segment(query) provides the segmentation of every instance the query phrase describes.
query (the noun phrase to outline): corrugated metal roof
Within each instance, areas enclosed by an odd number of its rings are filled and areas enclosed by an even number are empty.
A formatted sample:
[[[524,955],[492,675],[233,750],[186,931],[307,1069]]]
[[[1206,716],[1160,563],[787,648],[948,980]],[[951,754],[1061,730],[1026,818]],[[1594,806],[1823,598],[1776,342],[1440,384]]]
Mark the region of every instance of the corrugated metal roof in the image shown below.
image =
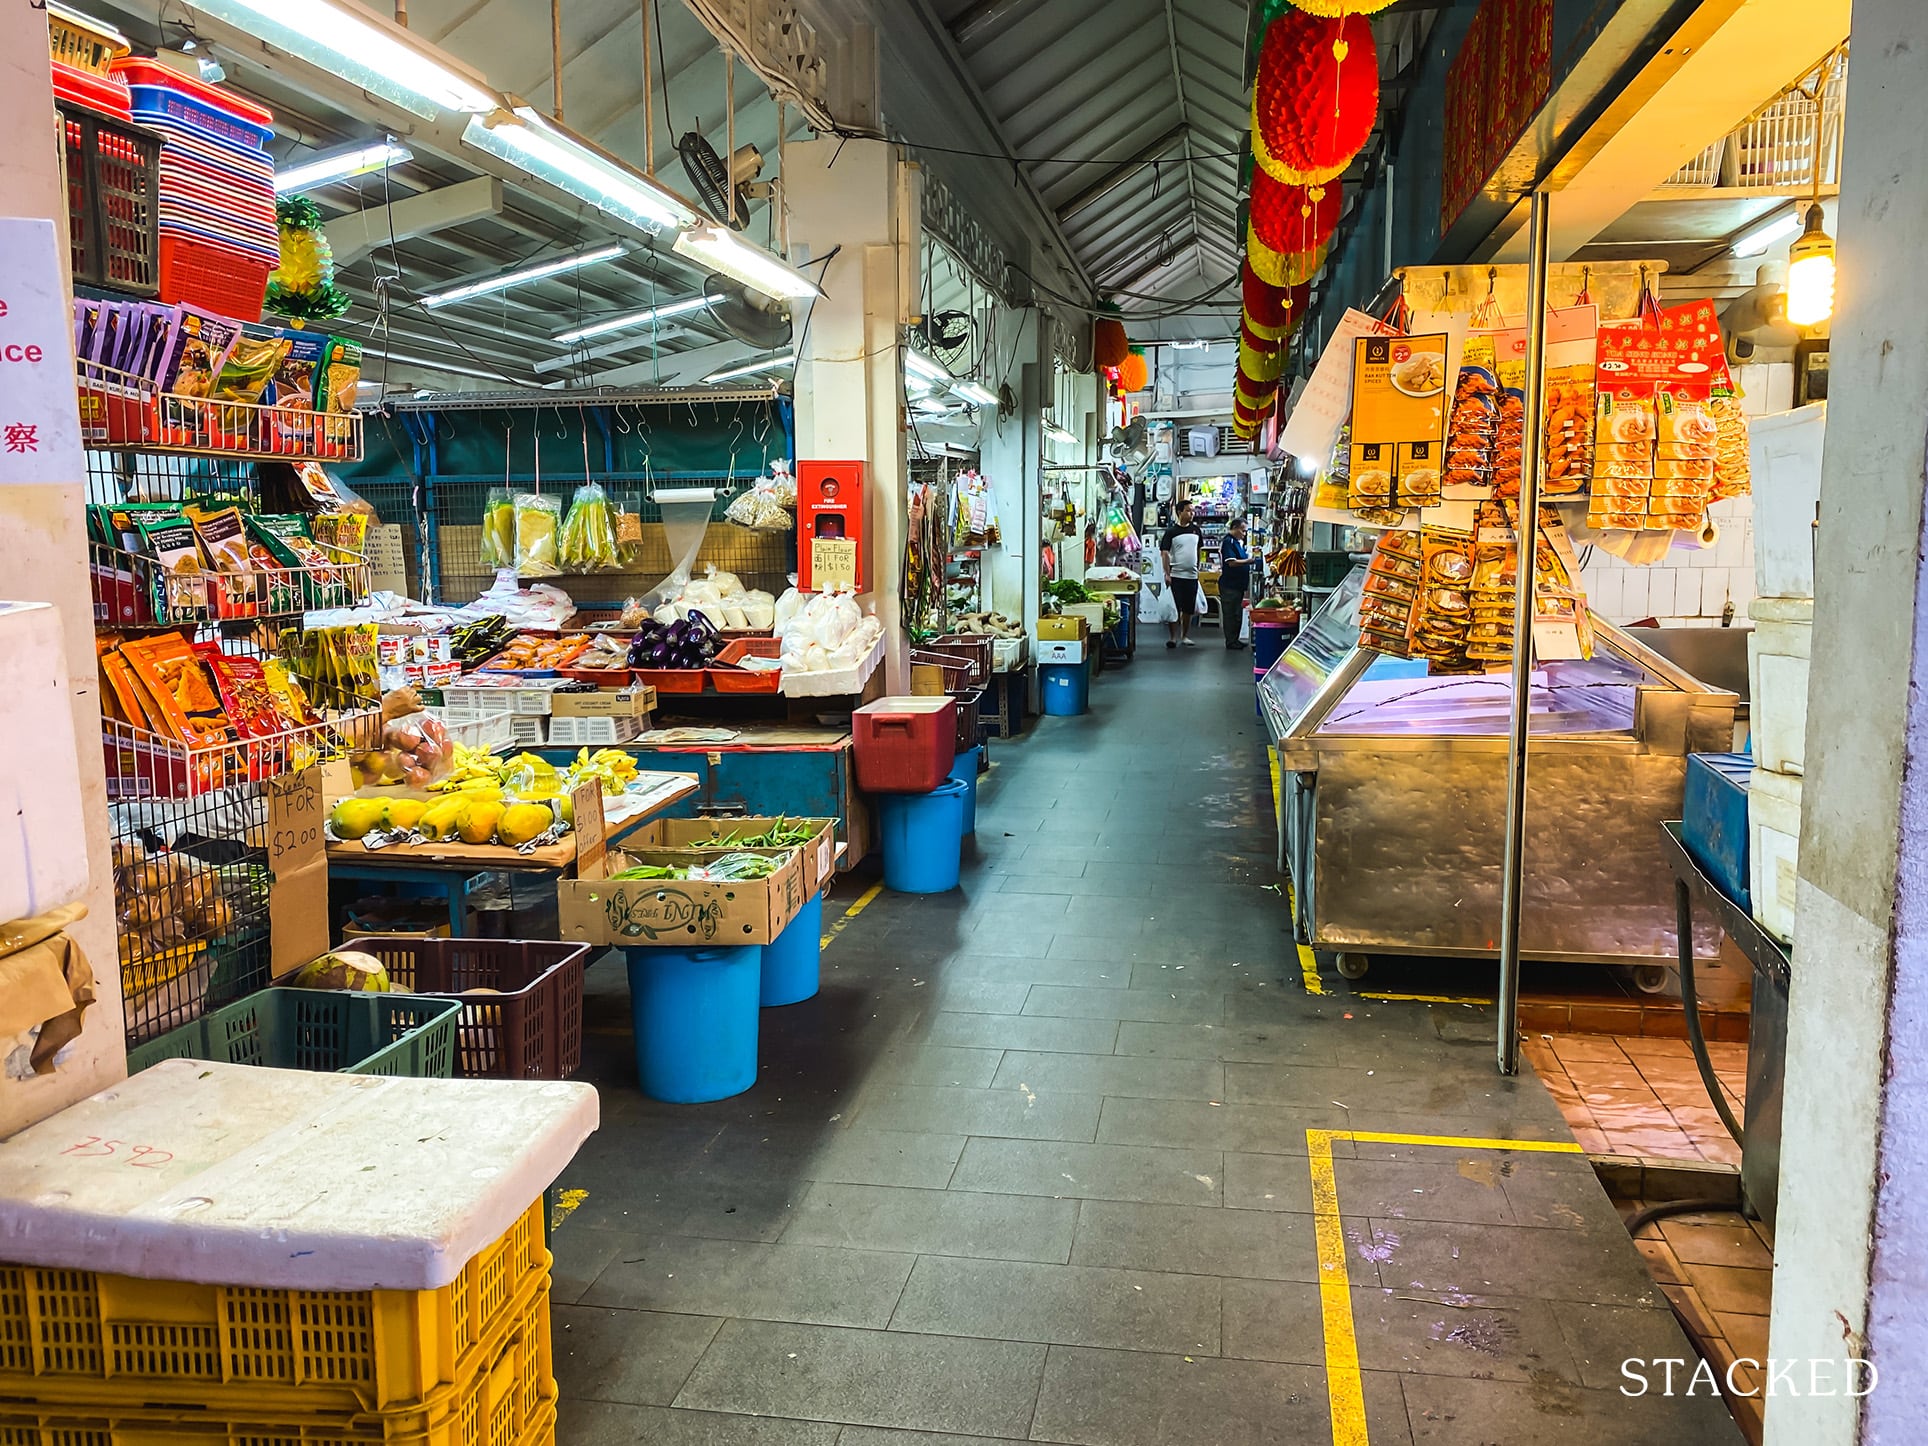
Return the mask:
[[[1249,3],[1239,0],[936,0],[935,8],[957,42],[990,109],[1056,220],[1075,258],[1100,293],[1142,292],[1147,297],[1187,295],[1237,274],[1237,156],[1246,126],[1243,71]],[[1147,304],[1120,295],[1127,308]]]

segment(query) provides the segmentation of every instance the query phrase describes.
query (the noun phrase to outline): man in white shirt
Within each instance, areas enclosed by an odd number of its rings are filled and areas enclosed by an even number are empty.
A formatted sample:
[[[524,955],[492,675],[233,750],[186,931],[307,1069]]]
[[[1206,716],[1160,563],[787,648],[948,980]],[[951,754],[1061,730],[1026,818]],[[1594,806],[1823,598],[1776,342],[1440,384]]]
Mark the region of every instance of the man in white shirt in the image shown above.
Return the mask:
[[[1159,544],[1163,565],[1178,612],[1177,622],[1169,624],[1168,648],[1194,645],[1190,632],[1196,613],[1200,559],[1203,539],[1202,529],[1194,522],[1192,503],[1182,500],[1175,509],[1175,522],[1164,532]]]

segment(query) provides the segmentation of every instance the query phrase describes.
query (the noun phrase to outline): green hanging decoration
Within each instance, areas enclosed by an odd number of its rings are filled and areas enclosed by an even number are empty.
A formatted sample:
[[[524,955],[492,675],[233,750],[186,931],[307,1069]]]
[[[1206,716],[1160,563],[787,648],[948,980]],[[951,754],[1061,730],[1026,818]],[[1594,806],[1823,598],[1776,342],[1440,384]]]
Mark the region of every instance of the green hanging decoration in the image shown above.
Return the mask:
[[[298,321],[327,321],[341,316],[352,306],[352,299],[335,284],[333,252],[322,229],[322,217],[318,206],[306,196],[292,195],[276,201],[276,217],[280,246],[280,263],[270,275],[265,304],[267,310]]]

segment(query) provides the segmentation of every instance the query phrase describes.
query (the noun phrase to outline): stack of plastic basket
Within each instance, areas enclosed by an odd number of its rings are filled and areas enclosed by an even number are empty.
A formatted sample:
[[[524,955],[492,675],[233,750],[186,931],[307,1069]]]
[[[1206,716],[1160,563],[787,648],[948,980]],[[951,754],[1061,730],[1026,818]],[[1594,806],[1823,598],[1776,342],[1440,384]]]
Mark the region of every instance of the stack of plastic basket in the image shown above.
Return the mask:
[[[195,305],[248,322],[260,317],[269,274],[279,261],[273,162],[265,147],[272,135],[272,113],[223,89],[200,82],[152,60],[121,58],[113,63],[114,72],[128,82],[134,120],[162,134],[159,222],[161,300]]]
[[[555,1440],[556,1399],[549,1317],[550,1273],[541,1192],[595,1124],[594,1092],[580,1085],[329,1078],[320,1098],[306,1096],[307,1077],[179,1061],[150,1071],[0,1145],[0,1262],[0,1298],[0,1441],[13,1446],[228,1446],[242,1442],[276,1446],[547,1446]]]

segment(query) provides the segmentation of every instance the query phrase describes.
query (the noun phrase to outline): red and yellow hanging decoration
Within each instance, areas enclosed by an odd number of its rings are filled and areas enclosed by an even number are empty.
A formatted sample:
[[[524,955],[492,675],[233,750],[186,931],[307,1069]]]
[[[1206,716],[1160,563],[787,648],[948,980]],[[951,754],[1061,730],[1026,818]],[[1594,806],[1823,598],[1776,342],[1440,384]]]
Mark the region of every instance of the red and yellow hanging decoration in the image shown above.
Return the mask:
[[[1149,382],[1148,364],[1143,353],[1138,351],[1129,351],[1118,367],[1118,384],[1123,393],[1134,393],[1143,391]]]
[[[1094,361],[1101,371],[1114,371],[1119,368],[1130,353],[1130,346],[1123,323],[1114,317],[1101,317],[1094,322],[1093,339]]]
[[[1275,180],[1270,174],[1255,168],[1250,196],[1250,228],[1257,240],[1273,251],[1286,254],[1308,252],[1329,243],[1343,211],[1343,192],[1338,180],[1315,186],[1288,185]]]
[[[1377,51],[1370,24],[1361,13],[1325,17],[1294,8],[1269,24],[1262,40],[1254,84],[1252,142],[1257,165],[1279,182],[1311,186],[1338,178],[1369,137],[1377,117],[1379,95]]]

